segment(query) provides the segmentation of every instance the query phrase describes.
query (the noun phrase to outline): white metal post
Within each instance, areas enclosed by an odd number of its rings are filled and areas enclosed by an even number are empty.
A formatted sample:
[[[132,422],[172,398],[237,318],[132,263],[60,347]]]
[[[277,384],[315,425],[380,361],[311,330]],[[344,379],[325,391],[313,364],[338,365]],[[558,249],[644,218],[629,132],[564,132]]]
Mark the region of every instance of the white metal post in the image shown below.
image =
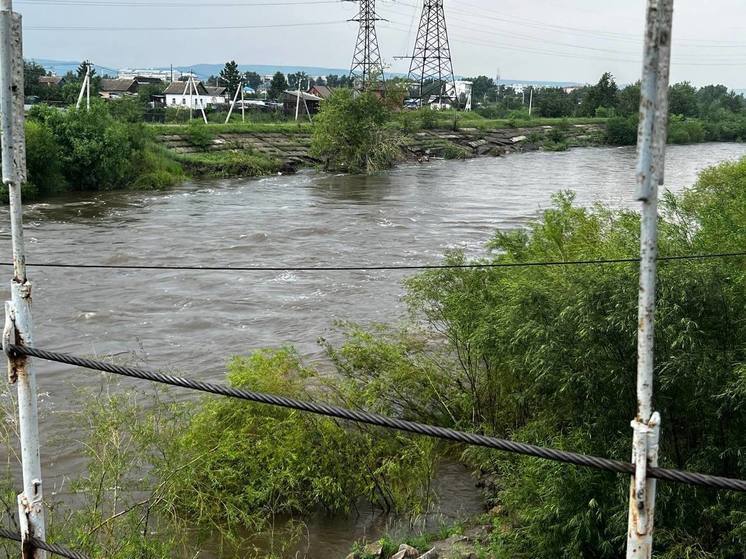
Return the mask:
[[[638,136],[637,200],[642,202],[641,221],[641,250],[638,325],[637,417],[631,422],[634,431],[632,460],[635,465],[635,475],[631,482],[627,547],[627,559],[650,559],[652,555],[656,484],[655,480],[647,477],[647,469],[658,465],[658,449],[661,415],[653,412],[654,346],[655,306],[656,302],[658,190],[664,181],[665,150],[668,118],[668,97],[673,9],[673,0],[648,0],[643,73],[641,85],[641,115]]]
[[[295,117],[295,121],[298,121],[299,116],[299,112],[301,93],[301,83],[300,76],[298,76],[298,84],[297,97],[296,108]]]
[[[23,234],[21,185],[26,179],[24,120],[24,91],[21,16],[12,12],[12,0],[0,0],[0,141],[2,145],[2,178],[9,191],[9,195],[14,274],[11,284],[11,301],[6,304],[6,330],[3,336],[5,342],[13,338],[17,345],[32,345],[31,296],[31,283],[27,280]],[[28,358],[9,357],[9,379],[17,384],[19,424],[23,478],[23,492],[18,496],[20,526],[22,534],[22,555],[24,559],[43,559],[47,553],[31,547],[29,537],[45,539],[45,531],[37,407],[37,390],[35,372]]]
[[[528,110],[528,115],[531,116],[532,114],[533,102],[534,88],[532,85],[530,93],[529,109]]]
[[[76,109],[80,108],[84,94],[88,91],[89,78],[90,66],[86,64],[86,70],[79,94],[76,104]],[[88,97],[87,108],[90,109],[90,96],[88,92]]]
[[[230,107],[229,110],[228,114],[226,118],[225,124],[228,124],[236,103],[239,94],[239,90],[240,89],[242,89],[242,81],[239,85],[239,87],[236,91]]]
[[[241,104],[242,122],[245,122],[245,105],[244,86],[242,81],[241,86]]]

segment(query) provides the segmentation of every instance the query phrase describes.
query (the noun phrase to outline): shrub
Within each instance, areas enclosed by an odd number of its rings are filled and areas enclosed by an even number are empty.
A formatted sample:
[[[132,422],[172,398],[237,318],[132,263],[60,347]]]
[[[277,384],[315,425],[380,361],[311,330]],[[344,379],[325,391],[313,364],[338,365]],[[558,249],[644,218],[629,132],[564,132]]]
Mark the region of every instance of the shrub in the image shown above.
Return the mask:
[[[29,188],[26,192],[27,195],[40,195],[64,191],[67,185],[62,169],[60,158],[60,147],[51,130],[45,124],[31,120],[26,123],[25,131],[26,137],[26,154]]]
[[[205,151],[212,145],[215,135],[209,126],[200,121],[194,121],[189,124],[186,136],[191,145]]]
[[[369,92],[357,95],[347,89],[339,89],[325,102],[315,122],[311,147],[311,154],[323,161],[327,170],[342,170],[354,173],[369,173],[391,167],[401,156],[401,138],[392,130],[386,127],[386,123],[391,119],[391,112],[375,94]]]
[[[628,117],[615,117],[608,120],[606,128],[606,143],[613,145],[634,145],[637,143],[638,125],[639,120],[637,116],[630,116]]]

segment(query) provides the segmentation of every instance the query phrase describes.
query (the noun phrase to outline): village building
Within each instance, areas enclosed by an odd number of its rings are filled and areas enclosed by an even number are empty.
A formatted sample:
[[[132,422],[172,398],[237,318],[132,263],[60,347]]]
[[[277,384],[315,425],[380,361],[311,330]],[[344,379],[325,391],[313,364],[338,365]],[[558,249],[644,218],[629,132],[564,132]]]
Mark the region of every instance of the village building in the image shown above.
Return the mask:
[[[327,100],[331,95],[333,93],[333,89],[325,85],[314,85],[309,88],[308,93],[317,96],[323,100]]]
[[[193,109],[208,108],[212,103],[212,97],[205,87],[202,82],[196,82],[196,94],[189,82],[171,82],[164,92],[165,101],[166,107],[175,107],[180,106]]]
[[[61,76],[39,76],[38,83],[47,87],[56,87],[60,86],[64,84],[64,78]]]
[[[139,86],[135,79],[102,79],[100,83],[99,94],[103,99],[116,99],[137,94]]]
[[[285,91],[283,99],[283,109],[286,114],[294,114],[298,109],[298,114],[303,116],[316,114],[319,110],[320,104],[323,100],[321,97],[305,92],[300,92],[300,98],[297,91]]]
[[[228,104],[232,101],[230,94],[227,87],[221,86],[204,86],[210,98],[209,105],[216,106]]]

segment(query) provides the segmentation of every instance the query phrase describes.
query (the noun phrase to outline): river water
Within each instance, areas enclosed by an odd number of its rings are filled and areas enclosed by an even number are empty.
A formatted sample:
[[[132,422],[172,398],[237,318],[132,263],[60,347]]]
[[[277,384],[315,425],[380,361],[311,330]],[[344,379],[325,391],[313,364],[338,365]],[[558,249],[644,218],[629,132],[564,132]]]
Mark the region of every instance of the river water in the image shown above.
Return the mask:
[[[28,261],[33,262],[226,266],[300,266],[405,265],[438,263],[445,250],[459,246],[476,256],[496,228],[519,228],[549,205],[552,194],[565,189],[575,190],[579,204],[603,202],[615,207],[637,207],[633,201],[635,156],[633,148],[588,148],[559,153],[534,152],[503,157],[404,166],[373,177],[331,176],[310,171],[291,176],[189,183],[165,193],[106,193],[69,195],[25,208]],[[223,382],[224,364],[231,356],[263,347],[292,344],[311,362],[324,360],[316,341],[320,335],[335,339],[334,324],[337,320],[394,322],[401,318],[402,272],[310,272],[298,273],[58,270],[30,268],[34,287],[35,343],[40,347],[80,354],[106,355],[133,352],[149,366],[180,371],[195,378]],[[59,484],[63,475],[74,475],[81,466],[79,455],[68,445],[70,426],[57,418],[79,405],[76,387],[100,383],[98,375],[38,362],[40,389],[42,393],[45,485]],[[705,144],[670,147],[667,158],[667,187],[676,192],[693,183],[698,172],[709,165],[746,155],[745,144]],[[448,467],[441,480],[444,514],[480,506],[464,472]],[[312,525],[315,541],[328,543],[365,528],[370,518],[348,523]],[[7,208],[0,208],[0,247],[4,261],[10,261],[10,238]]]

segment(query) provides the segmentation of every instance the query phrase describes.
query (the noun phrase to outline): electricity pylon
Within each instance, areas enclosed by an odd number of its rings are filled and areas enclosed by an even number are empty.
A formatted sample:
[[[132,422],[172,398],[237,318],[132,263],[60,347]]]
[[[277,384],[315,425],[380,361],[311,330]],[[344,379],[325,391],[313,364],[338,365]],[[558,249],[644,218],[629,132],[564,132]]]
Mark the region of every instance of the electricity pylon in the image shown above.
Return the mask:
[[[359,30],[351,68],[350,77],[356,88],[364,90],[372,87],[377,88],[379,82],[384,83],[384,72],[377,37],[375,23],[381,20],[376,13],[375,0],[359,0],[360,10],[356,18],[351,20],[359,23]]]
[[[430,99],[434,96],[438,97],[438,103],[446,100],[453,104],[458,104],[454,74],[444,12],[443,0],[424,0],[423,10],[418,31],[409,71],[409,80],[418,86],[419,96],[423,105],[430,103]]]

